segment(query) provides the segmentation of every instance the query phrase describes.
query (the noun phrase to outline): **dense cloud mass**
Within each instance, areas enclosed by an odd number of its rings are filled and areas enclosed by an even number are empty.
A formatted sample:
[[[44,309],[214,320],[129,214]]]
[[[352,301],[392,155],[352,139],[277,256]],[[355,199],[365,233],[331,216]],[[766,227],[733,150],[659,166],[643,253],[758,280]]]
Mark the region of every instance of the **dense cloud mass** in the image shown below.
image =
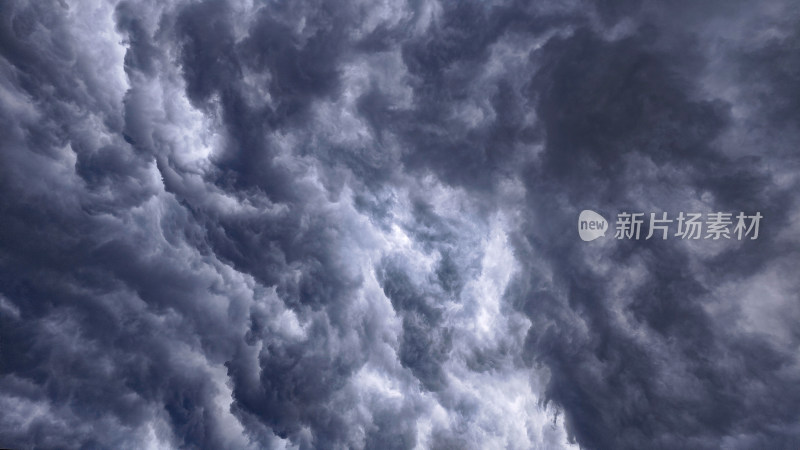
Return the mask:
[[[0,448],[587,449],[796,449],[800,447],[800,141],[800,13],[793,2],[603,0],[599,1],[303,0],[236,1],[78,0],[0,1],[0,411]],[[759,212],[764,216],[758,240],[581,240],[575,232],[577,215],[590,208],[612,219],[621,211]]]

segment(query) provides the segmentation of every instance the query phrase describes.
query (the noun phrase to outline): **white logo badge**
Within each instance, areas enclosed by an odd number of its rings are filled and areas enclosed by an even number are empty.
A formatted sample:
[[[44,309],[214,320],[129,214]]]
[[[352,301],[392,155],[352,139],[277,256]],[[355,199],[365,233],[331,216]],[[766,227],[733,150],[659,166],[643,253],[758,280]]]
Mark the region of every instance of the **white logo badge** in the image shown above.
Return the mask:
[[[599,214],[591,210],[582,210],[579,216],[578,225],[578,230],[580,237],[583,241],[592,241],[604,235],[608,229],[608,222]]]

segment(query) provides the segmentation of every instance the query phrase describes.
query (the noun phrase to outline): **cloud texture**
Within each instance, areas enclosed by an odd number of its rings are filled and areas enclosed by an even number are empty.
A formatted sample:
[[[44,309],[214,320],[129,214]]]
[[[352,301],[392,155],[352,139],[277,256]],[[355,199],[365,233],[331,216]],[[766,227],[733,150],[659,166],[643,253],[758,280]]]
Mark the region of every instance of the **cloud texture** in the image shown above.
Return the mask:
[[[0,446],[16,448],[165,448],[706,449],[797,448],[800,444],[800,225],[800,52],[800,16],[790,1],[739,2],[556,1],[174,1],[6,1],[0,4],[0,406]],[[756,241],[581,241],[574,231],[577,214],[588,207],[612,218],[618,211],[760,211],[765,217]]]

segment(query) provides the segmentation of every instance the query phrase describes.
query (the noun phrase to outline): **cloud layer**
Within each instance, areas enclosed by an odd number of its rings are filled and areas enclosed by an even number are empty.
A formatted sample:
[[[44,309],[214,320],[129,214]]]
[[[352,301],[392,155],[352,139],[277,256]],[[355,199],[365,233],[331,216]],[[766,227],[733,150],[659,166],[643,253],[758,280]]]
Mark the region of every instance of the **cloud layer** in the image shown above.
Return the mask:
[[[800,64],[797,13],[789,2],[675,2],[668,7],[648,1],[557,2],[343,1],[68,1],[41,3],[9,0],[0,5],[0,403],[0,446],[18,448],[587,448],[796,448],[800,442],[800,317],[798,168]],[[618,211],[760,211],[765,218],[757,241],[581,241],[573,230],[578,213],[587,207],[612,218]]]

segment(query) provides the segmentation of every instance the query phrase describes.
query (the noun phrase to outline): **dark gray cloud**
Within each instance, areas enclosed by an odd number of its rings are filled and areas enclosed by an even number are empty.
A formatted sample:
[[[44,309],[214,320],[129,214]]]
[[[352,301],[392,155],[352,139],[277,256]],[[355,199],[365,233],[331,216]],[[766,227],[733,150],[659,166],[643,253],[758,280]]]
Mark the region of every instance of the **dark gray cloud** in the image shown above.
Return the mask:
[[[310,1],[283,2],[6,2],[0,5],[0,402],[0,446],[19,448],[796,448],[799,442],[798,291],[797,110],[797,18],[789,3],[676,2],[668,7],[645,1],[560,2]],[[577,214],[588,207],[611,217],[622,211],[760,211],[765,218],[757,241],[580,241],[573,231]]]

